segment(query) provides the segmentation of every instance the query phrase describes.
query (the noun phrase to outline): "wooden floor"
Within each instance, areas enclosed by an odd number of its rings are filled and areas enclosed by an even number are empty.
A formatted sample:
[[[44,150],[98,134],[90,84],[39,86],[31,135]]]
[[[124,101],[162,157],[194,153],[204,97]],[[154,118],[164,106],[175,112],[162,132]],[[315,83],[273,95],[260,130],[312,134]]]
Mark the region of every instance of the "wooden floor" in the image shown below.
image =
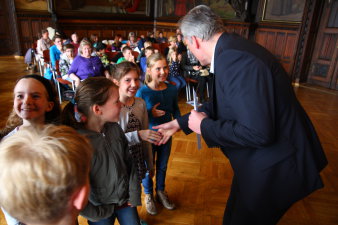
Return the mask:
[[[177,205],[177,209],[169,212],[158,205],[159,214],[155,216],[148,215],[143,207],[139,207],[140,217],[151,225],[159,224],[164,225],[222,225],[222,217],[231,182],[232,172],[228,161],[218,149],[208,149],[204,142],[202,150],[197,150],[196,136],[192,134],[187,136],[180,132],[174,136],[172,149],[166,181],[168,194]],[[329,161],[329,164],[322,173],[325,187],[303,200],[295,204],[280,221],[279,225],[338,225],[338,93],[325,89],[301,86],[295,89],[296,94],[315,125]],[[4,125],[5,120],[12,107],[12,92],[15,81],[20,75],[27,74],[23,58],[5,57],[0,57],[0,100],[1,104],[0,113],[0,126]],[[182,97],[179,104],[182,113],[190,111],[191,107],[187,105]],[[6,224],[1,213],[0,220],[0,225]],[[84,219],[80,218],[80,225],[88,224]]]

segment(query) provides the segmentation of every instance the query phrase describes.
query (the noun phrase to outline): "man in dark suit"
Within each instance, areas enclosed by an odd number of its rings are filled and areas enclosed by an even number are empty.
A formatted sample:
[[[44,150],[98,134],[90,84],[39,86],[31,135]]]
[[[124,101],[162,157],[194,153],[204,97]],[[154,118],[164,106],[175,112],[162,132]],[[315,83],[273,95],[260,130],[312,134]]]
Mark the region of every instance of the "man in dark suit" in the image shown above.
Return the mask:
[[[237,36],[223,32],[223,24],[221,19],[205,6],[197,6],[181,19],[180,26],[188,47],[203,65],[210,65],[211,70],[214,74],[214,79],[210,102],[204,104],[199,112],[193,110],[188,114],[169,123],[154,127],[163,133],[164,137],[160,143],[165,142],[170,135],[181,129],[187,134],[194,132],[201,134],[209,147],[219,146],[224,154],[229,160],[234,172],[231,190],[224,215],[223,224],[230,225],[275,225],[291,205],[316,190],[324,186],[319,173],[328,163],[313,126],[308,117],[296,98],[288,76],[285,71],[272,54],[257,44]]]

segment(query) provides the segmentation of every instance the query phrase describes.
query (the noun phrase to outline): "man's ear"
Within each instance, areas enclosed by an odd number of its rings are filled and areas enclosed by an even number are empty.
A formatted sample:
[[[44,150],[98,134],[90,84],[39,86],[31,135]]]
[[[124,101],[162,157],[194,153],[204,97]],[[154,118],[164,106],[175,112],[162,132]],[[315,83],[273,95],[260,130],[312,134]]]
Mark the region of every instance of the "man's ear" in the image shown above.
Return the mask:
[[[87,184],[78,189],[73,195],[71,199],[72,199],[72,203],[73,207],[79,211],[81,211],[86,205],[88,201],[89,185]]]
[[[102,113],[100,106],[96,104],[95,103],[92,107],[92,112],[93,110],[94,115],[101,115]]]
[[[195,36],[193,36],[189,39],[191,39],[191,44],[192,44],[194,48],[199,49],[200,47],[200,39]]]
[[[115,85],[119,86],[119,81],[115,79],[112,80]]]

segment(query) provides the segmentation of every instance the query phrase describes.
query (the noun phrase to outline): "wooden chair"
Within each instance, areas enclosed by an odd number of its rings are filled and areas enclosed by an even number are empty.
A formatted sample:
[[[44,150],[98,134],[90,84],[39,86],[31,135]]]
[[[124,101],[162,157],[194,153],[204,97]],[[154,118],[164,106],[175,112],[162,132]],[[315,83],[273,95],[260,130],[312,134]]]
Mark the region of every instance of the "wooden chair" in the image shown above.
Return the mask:
[[[46,68],[51,68],[50,54],[49,49],[45,50],[43,52],[43,66],[44,72]]]
[[[135,62],[137,58],[139,54],[140,53],[136,51],[132,51],[133,56],[134,56],[135,60]]]
[[[160,44],[158,43],[152,43],[152,47],[155,49],[157,49],[161,54],[162,52],[161,51]]]
[[[163,55],[164,53],[165,48],[166,48],[170,45],[167,43],[160,43],[159,45],[160,51]]]

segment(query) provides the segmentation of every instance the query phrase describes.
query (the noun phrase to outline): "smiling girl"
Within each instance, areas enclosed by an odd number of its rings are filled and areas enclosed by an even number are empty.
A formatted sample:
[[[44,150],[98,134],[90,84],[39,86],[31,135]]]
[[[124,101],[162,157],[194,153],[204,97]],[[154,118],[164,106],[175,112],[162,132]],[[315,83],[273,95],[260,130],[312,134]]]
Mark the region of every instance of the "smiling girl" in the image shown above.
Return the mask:
[[[74,127],[89,139],[94,150],[94,153],[91,165],[90,178],[91,189],[87,206],[80,214],[88,219],[88,224],[113,225],[117,217],[120,225],[139,225],[140,221],[137,211],[136,206],[141,205],[140,194],[140,184],[138,181],[135,166],[132,162],[131,156],[128,150],[128,143],[123,131],[118,124],[121,107],[118,88],[111,80],[103,77],[91,77],[81,82],[77,88],[75,98],[75,105],[69,103],[65,108],[63,112],[63,123]]]
[[[1,130],[1,138],[6,138],[15,134],[21,127],[30,126],[37,126],[50,123],[55,123],[59,122],[60,112],[61,111],[55,90],[51,84],[50,81],[39,75],[27,75],[20,78],[17,82],[14,89],[14,103],[13,110],[7,120],[6,127]],[[20,223],[3,210],[8,225],[16,225]]]
[[[172,117],[176,118],[181,115],[178,107],[177,90],[174,85],[169,84],[165,82],[167,80],[169,69],[166,59],[161,53],[156,53],[147,58],[147,68],[145,80],[146,85],[142,86],[137,93],[136,96],[142,98],[146,103],[149,119],[149,129],[152,129],[152,127],[172,120]],[[171,138],[166,144],[159,146],[153,144],[152,147],[154,160],[156,154],[156,191],[158,200],[162,203],[164,207],[170,210],[174,209],[175,205],[169,201],[168,197],[165,191],[165,182],[167,167],[171,149]],[[146,196],[145,197],[145,201],[147,212],[153,215],[157,214],[157,210],[153,198],[153,182],[148,173],[142,182]]]

